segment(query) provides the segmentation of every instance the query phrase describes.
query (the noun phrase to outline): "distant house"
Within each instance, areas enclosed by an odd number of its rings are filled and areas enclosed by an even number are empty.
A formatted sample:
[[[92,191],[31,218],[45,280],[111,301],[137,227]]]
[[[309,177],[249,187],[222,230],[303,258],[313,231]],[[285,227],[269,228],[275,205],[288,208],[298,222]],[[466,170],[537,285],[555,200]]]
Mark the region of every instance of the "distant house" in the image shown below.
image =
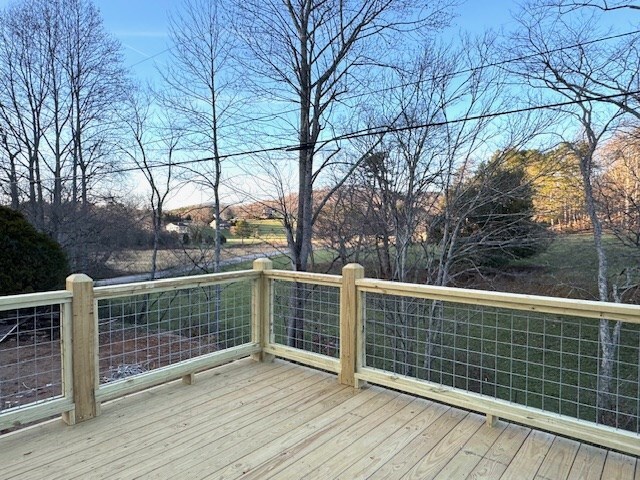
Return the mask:
[[[275,209],[271,207],[265,206],[263,209],[261,217],[263,219],[274,219],[275,217],[275,213],[276,213]]]
[[[165,227],[165,230],[169,232],[175,232],[179,234],[188,234],[189,232],[190,222],[170,222],[172,223],[168,223]]]
[[[221,220],[219,229],[224,230],[229,229],[231,226],[230,222],[223,220]],[[216,228],[217,220],[214,218],[209,224],[210,227],[215,229]]]

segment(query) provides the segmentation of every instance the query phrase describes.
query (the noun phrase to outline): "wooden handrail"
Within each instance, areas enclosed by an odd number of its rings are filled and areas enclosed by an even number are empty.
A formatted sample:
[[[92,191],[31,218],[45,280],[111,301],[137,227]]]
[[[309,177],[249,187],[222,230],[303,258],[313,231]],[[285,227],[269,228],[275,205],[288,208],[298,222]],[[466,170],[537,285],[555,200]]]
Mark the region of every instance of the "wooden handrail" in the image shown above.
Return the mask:
[[[531,295],[458,288],[384,281],[369,279],[361,279],[356,281],[359,291],[365,292],[453,302],[467,304],[479,305],[516,310],[599,319],[617,320],[629,323],[640,323],[640,306],[634,305],[573,299],[569,299]]]

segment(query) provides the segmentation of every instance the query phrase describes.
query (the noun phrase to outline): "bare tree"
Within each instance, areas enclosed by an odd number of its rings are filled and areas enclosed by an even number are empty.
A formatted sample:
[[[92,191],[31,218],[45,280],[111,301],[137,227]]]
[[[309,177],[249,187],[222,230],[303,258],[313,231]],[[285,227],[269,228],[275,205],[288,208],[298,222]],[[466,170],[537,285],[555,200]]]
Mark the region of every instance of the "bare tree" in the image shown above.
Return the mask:
[[[306,0],[298,2],[286,0],[273,0],[266,2],[251,0],[238,4],[242,18],[239,31],[247,45],[252,63],[246,66],[265,79],[263,85],[277,96],[298,104],[297,139],[299,144],[298,161],[298,195],[297,218],[294,229],[289,236],[292,261],[295,270],[306,271],[311,250],[312,227],[317,216],[314,207],[313,190],[320,173],[327,163],[326,159],[319,166],[314,163],[317,153],[323,146],[320,132],[331,127],[331,116],[339,100],[359,83],[365,68],[380,65],[388,56],[381,43],[374,43],[383,38],[392,42],[391,35],[398,39],[399,34],[424,27],[436,28],[444,24],[446,8],[453,2],[435,2],[423,11],[413,7],[412,2],[371,0],[355,2]],[[371,51],[376,51],[377,58],[373,58]]]
[[[196,154],[209,156],[208,161],[187,169],[189,180],[212,192],[213,198],[213,214],[216,220],[213,265],[214,272],[219,271],[221,242],[220,221],[222,210],[220,192],[222,173],[222,150],[230,147],[229,121],[237,112],[241,102],[236,93],[235,78],[233,67],[233,37],[227,28],[228,23],[223,8],[226,4],[218,0],[187,0],[171,15],[169,23],[169,35],[174,47],[171,51],[168,67],[161,72],[167,87],[163,102],[181,118],[182,128],[192,150]]]
[[[107,154],[110,150],[107,146],[114,143],[110,135],[114,132],[117,107],[121,105],[127,90],[125,71],[122,64],[120,43],[105,31],[99,11],[91,0],[62,0],[65,57],[64,62],[70,99],[70,114],[71,194],[74,222],[74,231],[83,238],[91,234],[82,228],[87,223],[89,212],[89,193],[98,178],[109,171],[108,162],[113,159]],[[79,239],[75,242],[76,268],[85,269],[87,260],[83,241]]]
[[[620,45],[605,47],[588,42],[598,31],[597,17],[573,17],[539,8],[539,4],[533,3],[532,7],[522,17],[522,33],[513,37],[510,48],[513,53],[514,45],[521,54],[534,54],[518,65],[517,72],[531,87],[553,93],[565,100],[574,101],[576,105],[562,109],[563,113],[578,124],[577,140],[565,139],[579,160],[586,209],[593,231],[593,237],[598,263],[598,296],[601,301],[616,300],[615,287],[610,286],[607,254],[603,244],[604,225],[602,212],[598,203],[595,186],[598,149],[606,138],[615,130],[624,114],[638,115],[629,99],[638,68],[632,68],[633,72],[621,72],[620,68],[628,69],[630,65],[638,65],[638,60],[631,49],[625,54]],[[621,322],[612,322],[602,319],[599,330],[601,356],[597,387],[599,415],[604,418],[615,400],[612,393],[613,369],[620,336]],[[603,98],[605,92],[620,91],[622,96]],[[563,45],[580,45],[572,49],[558,49]]]
[[[640,248],[640,145],[637,128],[629,132],[618,132],[604,147],[601,152],[602,163],[601,167],[602,171],[596,180],[599,203],[602,207],[606,226],[623,243],[636,249]],[[628,271],[634,270],[630,267]]]
[[[46,109],[46,102],[49,91],[49,70],[44,47],[47,41],[44,20],[33,13],[40,10],[41,3],[34,0],[20,4],[13,4],[4,11],[0,20],[0,73],[4,87],[0,101],[0,113],[4,127],[3,147],[12,165],[9,170],[11,182],[18,182],[16,165],[19,161],[26,173],[27,180],[28,218],[40,230],[45,229],[44,197],[42,163],[42,152],[45,133],[50,124]]]
[[[172,183],[172,176],[175,168],[172,163],[180,138],[175,129],[166,127],[168,122],[162,125],[162,118],[155,108],[152,93],[148,90],[140,90],[130,98],[129,103],[128,115],[123,117],[129,129],[131,142],[121,146],[122,152],[135,163],[146,180],[149,188],[148,199],[152,214],[153,236],[153,247],[150,271],[150,278],[154,280],[157,270],[157,257],[163,223],[164,205],[171,192]]]
[[[99,11],[90,0],[27,0],[7,6],[0,15],[0,75],[6,88],[0,93],[0,120],[2,124],[0,147],[5,153],[7,161],[3,170],[8,177],[12,205],[27,212],[31,222],[41,230],[46,231],[64,246],[71,260],[72,268],[86,271],[89,266],[89,243],[94,236],[90,204],[102,181],[111,171],[113,137],[115,113],[126,89],[126,77],[120,55],[121,45],[104,29]]]
[[[640,4],[623,0],[588,0],[584,1],[566,0],[548,0],[540,3],[540,7],[545,8],[555,7],[562,13],[570,13],[576,10],[581,9],[588,8],[600,10],[605,12],[609,11],[624,10],[640,10]]]
[[[314,192],[323,171],[333,161],[334,155],[328,155],[317,164],[318,153],[325,146],[321,136],[323,130],[331,129],[335,110],[346,93],[367,83],[373,68],[389,62],[389,45],[399,45],[401,36],[423,29],[440,27],[445,23],[447,9],[453,2],[432,2],[425,9],[405,0],[328,1],[304,0],[295,2],[288,0],[274,0],[264,1],[248,0],[238,4],[239,16],[238,31],[247,46],[248,58],[244,65],[262,79],[256,86],[279,99],[295,103],[298,117],[294,131],[298,141],[297,164],[298,190],[295,222],[286,227],[292,264],[295,270],[306,271],[312,249],[312,230],[320,210],[334,190],[329,190],[324,197],[314,202]],[[302,319],[299,307],[289,324],[289,344],[299,346],[302,341]]]

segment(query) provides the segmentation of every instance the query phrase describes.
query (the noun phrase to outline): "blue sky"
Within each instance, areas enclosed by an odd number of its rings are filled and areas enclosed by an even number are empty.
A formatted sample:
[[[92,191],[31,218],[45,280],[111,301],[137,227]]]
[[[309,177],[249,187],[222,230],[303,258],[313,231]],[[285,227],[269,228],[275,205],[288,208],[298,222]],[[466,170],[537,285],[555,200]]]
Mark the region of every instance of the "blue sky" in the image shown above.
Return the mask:
[[[180,6],[181,0],[93,0],[101,10],[106,30],[114,35],[122,44],[125,57],[125,65],[131,68],[133,75],[143,82],[148,81],[153,82],[157,75],[155,63],[161,64],[166,59],[169,40],[167,32],[168,14]],[[512,15],[518,9],[518,5],[522,0],[466,0],[455,10],[451,28],[443,34],[454,41],[460,30],[479,34],[488,29],[499,30],[512,30],[516,24]],[[172,206],[197,203],[209,200],[208,196],[199,191],[188,192],[182,191],[171,200]],[[624,29],[630,20],[619,17],[616,27]],[[0,7],[4,6],[11,0],[0,0]]]
[[[168,47],[167,22],[168,13],[179,6],[180,0],[95,0],[102,12],[105,26],[123,45],[126,65],[131,66],[133,74],[142,81],[153,81],[158,75],[154,64],[163,62],[167,55],[166,51]],[[456,17],[446,35],[455,38],[459,31],[468,31],[472,33],[481,33],[487,29],[500,29],[514,23],[510,12],[517,7],[517,0],[466,0],[455,12]],[[209,200],[208,195],[189,189],[183,189],[169,201],[171,207],[188,204],[200,203]]]
[[[96,4],[102,10],[105,26],[124,45],[126,64],[133,67],[134,73],[143,79],[152,79],[154,75],[154,62],[163,60],[163,52],[168,48],[167,25],[167,14],[179,5],[179,0],[97,0]],[[451,31],[452,35],[459,30],[465,30],[478,34],[488,28],[498,29],[513,22],[510,11],[517,7],[517,0],[467,0],[464,4],[456,9],[457,16]]]

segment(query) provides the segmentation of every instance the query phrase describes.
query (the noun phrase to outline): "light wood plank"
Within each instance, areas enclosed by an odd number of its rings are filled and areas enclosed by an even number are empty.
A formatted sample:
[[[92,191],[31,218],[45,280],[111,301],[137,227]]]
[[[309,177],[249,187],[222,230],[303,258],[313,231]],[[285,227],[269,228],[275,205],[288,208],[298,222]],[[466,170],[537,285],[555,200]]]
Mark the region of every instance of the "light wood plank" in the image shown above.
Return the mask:
[[[518,452],[509,465],[502,478],[524,480],[529,478],[533,479],[545,458],[549,450],[554,439],[554,436],[545,432],[537,431],[532,431],[527,438]]]
[[[21,294],[16,295],[0,296],[0,311],[34,307],[49,305],[64,304],[71,305],[72,294],[70,291],[62,290],[61,291],[41,292],[37,293]]]
[[[155,386],[167,383],[183,377],[181,376],[192,374],[218,366],[234,360],[245,358],[261,350],[259,345],[246,344],[203,355],[171,365],[152,370],[121,381],[114,382],[101,386],[96,395],[98,402],[111,400]]]
[[[334,286],[339,287],[341,284],[341,276],[337,275],[326,274],[307,272],[290,271],[280,270],[266,270],[264,273],[268,279],[292,282],[297,282],[317,285]]]
[[[310,471],[327,459],[332,459],[345,450],[357,439],[368,434],[376,426],[383,422],[385,418],[395,413],[406,405],[407,400],[403,398],[398,401],[399,393],[385,391],[378,401],[380,404],[376,414],[367,415],[366,411],[360,408],[352,412],[351,416],[360,420],[342,432],[339,432],[329,440],[325,441],[321,438],[316,439],[299,450],[299,454],[295,455],[291,449],[285,450],[281,455],[270,460],[247,474],[243,478],[254,479],[281,478],[283,470],[292,471]]]
[[[638,434],[595,423],[582,421],[577,419],[519,405],[503,400],[491,398],[476,393],[444,386],[443,385],[364,366],[356,375],[356,378],[375,384],[384,386],[477,412],[489,413],[504,419],[563,435],[583,440],[636,455],[640,455],[640,445]]]
[[[261,449],[248,452],[241,458],[235,460],[229,465],[214,472],[209,471],[201,478],[234,478],[240,475],[245,479],[250,477],[263,479],[275,470],[276,465],[281,467],[285,459],[311,452],[324,443],[333,442],[336,436],[363,422],[362,416],[353,414],[357,412],[368,416],[390,402],[390,397],[378,391],[372,390],[367,390],[349,400],[320,418],[316,418],[265,444]]]
[[[190,456],[184,456],[160,459],[156,458],[144,465],[142,469],[135,469],[135,475],[155,475],[159,478],[197,478],[204,472],[214,472],[224,467],[255,450],[256,433],[261,432],[262,443],[272,441],[317,417],[321,416],[357,394],[352,389],[334,384],[328,389],[318,392],[302,401],[295,401],[273,413],[256,419],[241,428],[224,431],[212,438],[207,435],[188,439]]]
[[[20,425],[43,420],[57,414],[64,414],[72,410],[74,405],[72,399],[62,398],[49,400],[42,402],[34,403],[28,406],[19,407],[11,411],[5,411],[0,422],[0,429],[15,427]]]
[[[73,424],[91,419],[99,415],[100,411],[99,405],[96,400],[96,391],[98,387],[98,377],[97,373],[98,355],[97,321],[94,309],[93,280],[85,274],[75,274],[67,277],[66,284],[67,289],[72,295],[72,344],[67,346],[72,348],[72,385],[74,409],[63,414],[63,418],[68,424]]]
[[[468,413],[457,409],[449,409],[446,413],[441,416],[418,436],[413,440],[400,452],[380,468],[371,474],[371,478],[399,478],[400,475],[408,470],[425,455],[425,453],[436,447],[442,439],[468,416]]]
[[[635,475],[636,459],[632,457],[616,452],[610,451],[607,455],[602,475],[602,478],[608,480],[633,480]]]
[[[468,478],[469,476],[483,459],[482,457],[465,450],[461,450],[454,455],[438,473],[439,474],[426,478],[433,478],[439,480],[449,480],[453,478],[464,479]]]
[[[401,451],[416,437],[427,428],[450,408],[443,405],[421,400],[419,405],[422,411],[401,429],[398,430],[381,442],[366,455],[343,471],[336,475],[335,478],[348,480],[356,478],[365,478],[366,473],[376,469],[388,462]]]
[[[579,442],[562,437],[556,437],[553,442],[536,476],[536,480],[553,480],[560,479],[565,480],[569,474],[577,453],[580,446]]]
[[[493,426],[487,426],[485,421],[485,426],[480,428],[467,442],[464,446],[446,465],[438,474],[435,479],[448,480],[452,478],[465,478],[469,476],[505,429],[508,424],[497,421]]]
[[[505,465],[507,467],[519,450],[527,437],[531,431],[529,428],[522,426],[513,424],[509,424],[494,443],[485,456],[488,460],[496,461]]]
[[[325,446],[320,447],[310,455],[308,455],[285,471],[280,472],[277,478],[286,479],[294,479],[299,472],[305,472],[306,479],[319,478],[325,479],[334,477],[335,473],[340,472],[369,452],[378,442],[378,438],[386,438],[417,415],[417,410],[413,404],[414,398],[407,395],[400,394],[382,410],[383,416],[374,419],[369,425],[369,431],[357,437],[353,435],[341,438],[343,449],[329,457]]]
[[[606,458],[607,451],[603,449],[588,445],[582,444],[580,446],[571,468],[568,478],[568,480],[597,480],[601,478],[602,472]]]
[[[205,286],[219,285],[258,278],[260,273],[252,270],[247,270],[243,271],[230,272],[211,274],[207,274],[140,282],[111,286],[96,287],[94,290],[95,298],[100,300],[105,299],[127,296],[157,293],[168,291],[197,288]]]
[[[268,354],[287,359],[312,367],[317,368],[336,373],[340,372],[340,360],[324,355],[313,352],[309,352],[287,346],[274,344],[271,344],[264,347],[264,352]]]
[[[162,467],[169,477],[177,476],[176,469],[184,470],[185,464],[190,465],[206,459],[218,451],[227,450],[235,445],[234,439],[247,440],[246,436],[239,438],[249,424],[257,428],[260,423],[279,411],[291,415],[299,408],[298,404],[305,401],[307,393],[300,389],[302,381],[298,378],[294,378],[291,386],[284,389],[273,389],[269,394],[257,401],[238,400],[238,404],[233,406],[232,410],[225,412],[220,410],[221,405],[212,404],[207,411],[189,412],[189,417],[173,422],[172,428],[166,429],[161,435],[145,436],[141,440],[138,435],[128,439],[121,448],[129,453],[129,458],[120,459],[118,455],[108,451],[99,451],[95,453],[103,459],[97,465],[83,466],[78,470],[73,466],[59,479],[84,478],[90,473],[93,478],[111,478],[115,473],[124,471],[135,476],[145,475]],[[317,403],[335,394],[335,381],[325,378],[305,388]],[[309,415],[318,414],[317,409],[310,407]],[[182,454],[189,451],[188,457]],[[132,465],[131,459],[136,459]]]
[[[259,363],[246,359],[199,374],[196,384],[186,387],[177,382],[123,398],[105,406],[101,416],[72,427],[63,427],[59,420],[0,437],[0,458],[3,479],[168,478],[193,479],[212,478],[280,479],[377,478],[455,478],[566,478],[638,479],[637,458],[593,447],[500,421],[495,428],[487,428],[481,416],[375,386],[360,391],[339,385],[335,376],[283,362]]]
[[[91,460],[82,465],[76,465],[67,455],[59,453],[60,447],[49,448],[41,454],[40,467],[29,471],[36,478],[53,468],[59,468],[70,478],[73,471],[80,469],[80,474],[85,474],[93,468],[103,464],[118,463],[123,451],[128,455],[139,456],[139,452],[147,446],[157,444],[180,433],[196,435],[202,430],[222,425],[230,429],[236,428],[233,423],[241,417],[243,421],[252,415],[259,417],[260,409],[271,408],[274,403],[295,393],[304,377],[293,371],[284,371],[275,386],[264,384],[259,386],[257,399],[251,403],[246,402],[247,395],[256,390],[256,386],[251,385],[243,389],[236,389],[221,397],[217,408],[212,408],[216,403],[202,402],[185,410],[185,404],[176,398],[175,410],[161,415],[159,420],[149,425],[141,425],[137,428],[128,427],[129,422],[123,417],[119,415],[119,422],[124,430],[110,441],[98,442],[91,446],[92,455]],[[144,417],[150,412],[144,403],[136,402],[138,410],[131,410],[131,418]],[[110,423],[98,419],[92,423],[101,422],[96,428],[88,429],[94,436],[98,427],[107,433]],[[126,455],[123,462],[127,461]],[[298,372],[303,375],[303,371]]]
[[[497,461],[486,458],[483,458],[472,471],[467,478],[473,480],[493,480],[501,478],[507,468],[507,465]]]
[[[91,449],[102,443],[106,443],[119,438],[131,431],[144,429],[152,433],[157,429],[163,429],[165,424],[164,418],[178,416],[186,410],[191,411],[213,399],[224,396],[224,402],[232,402],[234,398],[262,391],[271,384],[280,385],[280,382],[290,382],[295,366],[283,362],[273,366],[261,365],[257,368],[246,368],[254,362],[240,361],[221,367],[215,371],[202,373],[203,380],[210,383],[196,386],[196,390],[188,393],[178,384],[157,387],[107,404],[104,416],[89,423],[80,424],[71,428],[62,428],[59,419],[8,434],[0,437],[0,462],[3,466],[3,475],[9,475],[13,470],[11,466],[15,449],[21,454],[46,451],[54,455],[58,452],[67,454]],[[35,467],[49,460],[32,455],[30,461],[30,466]],[[122,422],[121,418],[129,418],[128,422]],[[143,407],[147,414],[140,414]],[[95,430],[100,430],[100,435],[95,434]]]
[[[271,313],[271,285],[269,281],[262,273],[252,284],[252,325],[251,330],[252,338],[252,342],[260,345],[261,351],[252,356],[256,360],[266,362],[271,362],[275,359],[273,355],[264,352],[264,347],[270,343],[272,334]],[[253,261],[253,270],[260,272],[272,268],[273,265],[271,260],[267,258],[260,258]]]
[[[355,282],[361,291],[371,292],[387,295],[409,296],[419,298],[434,299],[459,303],[496,307],[527,311],[548,313],[600,319],[618,320],[631,323],[640,323],[639,306],[626,304],[581,300],[502,292],[484,291],[480,290],[386,281],[371,279],[363,279]]]
[[[400,478],[407,479],[420,479],[424,480],[434,478],[446,465],[452,457],[461,450],[467,440],[484,424],[486,419],[483,416],[475,414],[470,414],[440,441],[437,446],[431,450],[422,458],[404,475]]]
[[[340,294],[340,366],[339,379],[340,383],[358,388],[360,387],[360,381],[355,378],[355,373],[357,364],[358,342],[359,338],[358,325],[358,314],[361,307],[360,300],[355,284],[356,280],[364,277],[364,269],[361,265],[352,263],[345,266],[342,270],[342,284]]]
[[[508,424],[491,447],[484,457],[470,473],[468,478],[479,479],[495,479],[501,477],[516,454],[521,447],[531,430],[525,427],[513,424]]]

